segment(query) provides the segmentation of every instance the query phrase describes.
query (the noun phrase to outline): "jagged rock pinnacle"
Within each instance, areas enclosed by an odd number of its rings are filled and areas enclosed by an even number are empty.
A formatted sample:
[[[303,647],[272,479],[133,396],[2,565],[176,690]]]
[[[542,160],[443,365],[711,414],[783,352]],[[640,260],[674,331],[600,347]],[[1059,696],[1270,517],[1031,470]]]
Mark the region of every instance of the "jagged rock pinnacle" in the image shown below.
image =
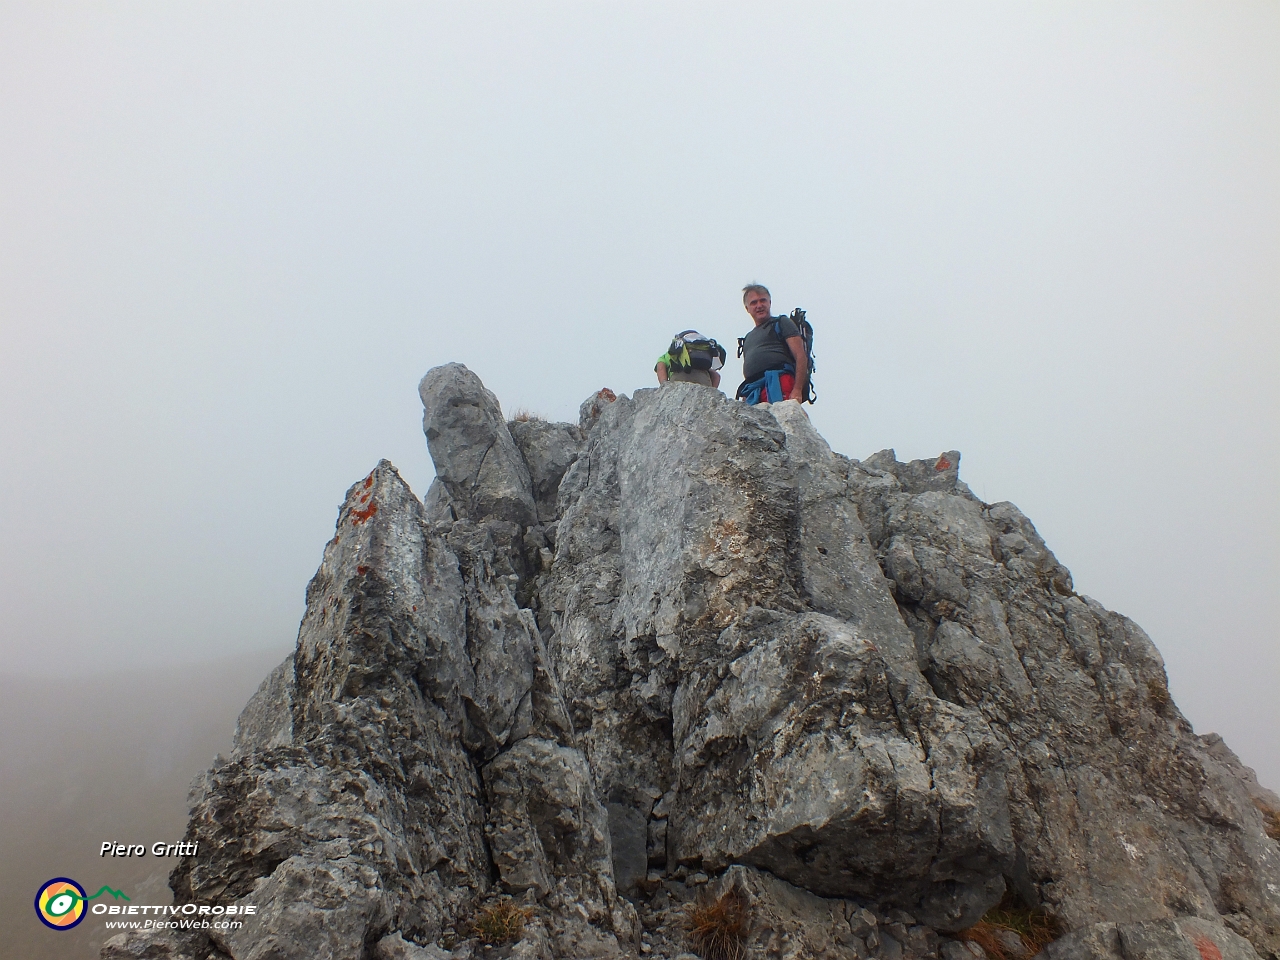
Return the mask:
[[[254,958],[674,957],[685,950],[682,905],[703,889],[740,898],[755,918],[744,956],[975,958],[955,936],[1003,900],[1054,917],[1062,937],[1047,948],[1051,960],[1247,960],[1280,955],[1280,852],[1257,809],[1270,801],[1219,737],[1198,738],[1170,700],[1160,655],[1140,627],[1074,591],[1070,576],[1014,505],[981,503],[958,478],[959,452],[902,464],[887,450],[860,462],[833,453],[797,403],[749,407],[692,383],[588,398],[578,424],[505,423],[496,399],[465,366],[450,364],[423,377],[424,428],[438,478],[420,503],[386,461],[351,488],[312,584],[295,654],[270,676],[241,717],[233,756],[197,782],[187,839],[200,845],[171,878],[177,901],[258,903],[258,919],[235,931],[133,933],[110,942],[103,956]],[[501,895],[517,898],[525,925],[514,948],[486,949],[475,922]]]

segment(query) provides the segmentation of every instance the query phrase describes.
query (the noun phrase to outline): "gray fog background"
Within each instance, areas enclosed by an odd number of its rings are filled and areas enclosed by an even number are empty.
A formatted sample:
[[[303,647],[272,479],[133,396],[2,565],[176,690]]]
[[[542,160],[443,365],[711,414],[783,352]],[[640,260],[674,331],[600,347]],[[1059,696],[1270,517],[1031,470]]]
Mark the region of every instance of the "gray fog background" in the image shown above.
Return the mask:
[[[960,448],[963,477],[983,500],[1017,502],[1075,576],[1076,588],[1141,623],[1166,657],[1174,697],[1200,732],[1219,731],[1270,787],[1280,787],[1276,559],[1280,538],[1280,5],[1269,3],[634,4],[0,3],[0,672],[73,729],[115,728],[92,748],[129,750],[164,727],[138,704],[178,702],[167,691],[207,687],[213,660],[229,701],[190,712],[217,719],[222,743],[247,692],[294,640],[304,596],[346,488],[387,456],[421,495],[431,480],[415,384],[430,366],[458,359],[477,371],[505,406],[566,420],[591,390],[646,387],[670,334],[692,325],[729,343],[750,326],[737,291],[749,280],[770,284],[776,308],[806,307],[817,331],[816,424],[837,450],[860,459],[891,445],[903,460]],[[53,727],[7,724],[5,792],[48,781],[28,748]],[[52,759],[88,749],[71,735],[47,744]]]
[[[101,858],[101,843],[177,843],[185,834],[187,790],[193,774],[206,768],[216,752],[228,752],[236,714],[277,658],[262,653],[201,663],[196,684],[190,668],[152,665],[144,669],[102,671],[94,675],[35,680],[0,675],[0,771],[4,772],[0,825],[0,957],[19,960],[95,960],[110,932],[100,917],[91,916],[71,930],[52,932],[40,924],[33,910],[35,892],[52,877],[76,878],[92,895],[105,883],[126,893],[134,904],[169,904],[168,874],[179,860],[153,857]]]

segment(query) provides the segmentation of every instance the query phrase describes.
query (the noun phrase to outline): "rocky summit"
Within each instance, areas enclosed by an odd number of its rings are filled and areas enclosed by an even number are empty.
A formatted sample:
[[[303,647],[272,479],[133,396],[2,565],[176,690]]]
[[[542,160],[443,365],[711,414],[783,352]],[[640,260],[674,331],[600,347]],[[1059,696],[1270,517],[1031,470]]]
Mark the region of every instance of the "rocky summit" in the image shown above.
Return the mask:
[[[959,480],[959,452],[902,464],[889,449],[859,462],[832,452],[797,403],[749,407],[694,383],[590,397],[575,425],[503,418],[497,398],[463,365],[433,368],[419,386],[436,481],[420,501],[386,460],[350,488],[308,595],[295,653],[267,678],[240,718],[232,753],[195,782],[187,840],[199,846],[170,877],[176,903],[255,905],[240,928],[143,931],[111,939],[103,957],[262,960],[409,960],[618,957],[1018,960],[1252,960],[1280,955],[1280,804],[1217,736],[1198,737],[1170,698],[1160,654],[1139,626],[1074,591],[1071,577],[1013,503],[984,504]]]

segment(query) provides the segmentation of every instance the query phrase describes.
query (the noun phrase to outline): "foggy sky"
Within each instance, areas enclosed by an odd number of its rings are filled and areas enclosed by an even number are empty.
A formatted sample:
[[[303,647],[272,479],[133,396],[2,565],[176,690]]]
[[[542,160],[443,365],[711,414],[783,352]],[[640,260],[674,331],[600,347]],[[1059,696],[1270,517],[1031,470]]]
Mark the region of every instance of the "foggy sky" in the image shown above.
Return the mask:
[[[1276,3],[806,4],[65,4],[4,1],[0,14],[0,671],[18,675],[99,675],[292,648],[304,596],[346,488],[387,456],[421,495],[431,480],[415,384],[430,366],[457,359],[474,369],[505,405],[568,421],[591,390],[651,386],[653,364],[673,332],[693,326],[728,343],[750,327],[738,291],[749,280],[769,284],[777,309],[805,306],[816,329],[816,424],[836,450],[859,459],[890,446],[905,460],[961,449],[961,476],[983,500],[1018,503],[1085,593],[1142,624],[1166,658],[1173,696],[1199,732],[1218,731],[1271,786],[1279,786],[1276,626],[1280,372],[1280,12]]]

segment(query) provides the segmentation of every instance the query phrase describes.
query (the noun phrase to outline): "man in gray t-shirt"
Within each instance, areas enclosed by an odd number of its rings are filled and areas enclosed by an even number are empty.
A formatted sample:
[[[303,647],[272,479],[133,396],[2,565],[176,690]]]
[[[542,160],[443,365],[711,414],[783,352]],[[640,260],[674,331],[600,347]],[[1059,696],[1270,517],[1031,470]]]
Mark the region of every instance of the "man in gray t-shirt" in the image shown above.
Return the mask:
[[[773,317],[771,313],[771,297],[766,287],[752,283],[743,289],[743,303],[756,325],[743,340],[743,387],[739,389],[739,397],[759,396],[758,402],[776,402],[783,399],[803,401],[807,395],[808,373],[807,351],[797,326],[787,317]],[[763,380],[774,381],[774,385],[755,390],[748,389]],[[776,379],[770,372],[776,372]]]

